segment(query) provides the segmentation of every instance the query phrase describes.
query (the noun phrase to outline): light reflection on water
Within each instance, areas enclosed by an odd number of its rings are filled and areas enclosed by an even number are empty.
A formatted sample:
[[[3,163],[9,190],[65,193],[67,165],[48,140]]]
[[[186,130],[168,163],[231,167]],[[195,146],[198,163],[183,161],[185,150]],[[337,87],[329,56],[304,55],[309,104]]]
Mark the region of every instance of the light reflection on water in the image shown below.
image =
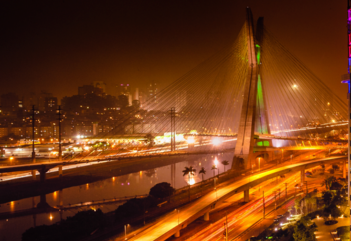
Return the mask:
[[[169,165],[153,169],[145,170],[121,176],[114,176],[108,179],[55,191],[55,192],[46,195],[46,202],[51,206],[66,205],[89,201],[96,201],[121,197],[148,194],[151,187],[160,182],[168,182],[177,189],[188,185],[192,185],[201,181],[203,177],[198,173],[202,166],[205,168],[204,180],[213,176],[211,169],[216,159],[220,174],[224,171],[224,167],[221,163],[224,159],[230,163],[226,168],[226,170],[230,169],[233,157],[233,153],[225,153],[223,154],[214,154],[194,156],[187,156],[183,157],[184,161]],[[0,240],[21,240],[21,236],[23,232],[31,227],[45,224],[48,225],[60,221],[62,215],[63,219],[69,216],[73,216],[79,210],[74,209],[63,212],[60,216],[60,212],[54,212],[27,216],[5,220],[0,220]],[[4,212],[15,211],[33,208],[40,202],[40,197],[38,196],[2,204],[0,207],[0,212]],[[93,208],[100,208],[104,212],[110,212],[115,210],[121,204],[109,204]],[[192,166],[196,171],[195,176],[183,176],[183,171],[186,166]]]

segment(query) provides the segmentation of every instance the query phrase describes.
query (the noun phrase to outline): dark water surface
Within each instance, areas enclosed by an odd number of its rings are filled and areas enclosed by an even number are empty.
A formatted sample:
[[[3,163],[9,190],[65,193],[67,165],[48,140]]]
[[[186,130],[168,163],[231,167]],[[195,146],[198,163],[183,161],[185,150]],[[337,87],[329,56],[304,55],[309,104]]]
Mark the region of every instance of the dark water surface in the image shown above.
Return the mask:
[[[202,178],[198,173],[201,167],[205,168],[206,172],[204,179],[214,176],[211,167],[217,159],[220,174],[224,171],[224,166],[220,163],[226,159],[230,164],[226,166],[226,170],[232,167],[233,152],[225,153],[187,156],[183,157],[184,160],[177,163],[160,167],[153,169],[136,172],[125,175],[113,177],[103,180],[79,186],[72,187],[46,194],[46,202],[51,206],[74,204],[82,202],[93,201],[129,196],[148,194],[151,187],[160,182],[170,182],[176,189],[186,186],[188,181],[188,177],[184,177],[182,171],[187,166],[193,166],[196,170],[196,174],[191,181],[193,183],[201,182]],[[46,213],[31,215],[4,220],[0,220],[0,241],[21,240],[21,236],[24,231],[32,227],[45,224],[49,225],[61,220],[59,212]],[[40,197],[36,196],[15,201],[0,205],[0,213],[5,212],[29,209],[33,208],[40,201]],[[100,208],[104,213],[113,211],[122,203],[115,203],[106,205],[96,206],[92,208]],[[75,214],[79,211],[87,209],[73,209],[62,212],[62,219]]]

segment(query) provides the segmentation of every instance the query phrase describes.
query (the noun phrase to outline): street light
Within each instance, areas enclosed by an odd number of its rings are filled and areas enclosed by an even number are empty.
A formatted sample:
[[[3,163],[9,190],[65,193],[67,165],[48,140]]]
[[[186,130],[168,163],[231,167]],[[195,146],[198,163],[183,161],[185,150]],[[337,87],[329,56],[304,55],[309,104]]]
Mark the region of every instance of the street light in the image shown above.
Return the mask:
[[[306,196],[308,193],[308,188],[307,181],[304,181],[305,184],[306,182]]]
[[[127,240],[127,226],[129,226],[129,224],[125,225],[124,224],[125,234],[125,240]]]
[[[259,170],[260,173],[260,159],[262,158],[258,157]]]
[[[178,226],[179,224],[179,209],[174,209],[177,210],[178,216]]]

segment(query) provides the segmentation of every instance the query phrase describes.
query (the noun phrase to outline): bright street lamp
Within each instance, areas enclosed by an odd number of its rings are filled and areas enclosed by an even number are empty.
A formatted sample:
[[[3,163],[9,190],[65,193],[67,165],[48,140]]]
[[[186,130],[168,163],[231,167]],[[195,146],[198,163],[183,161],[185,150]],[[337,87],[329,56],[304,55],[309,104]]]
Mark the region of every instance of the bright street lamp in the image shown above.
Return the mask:
[[[129,224],[125,225],[124,224],[125,236],[125,240],[127,240],[127,226],[129,226]]]

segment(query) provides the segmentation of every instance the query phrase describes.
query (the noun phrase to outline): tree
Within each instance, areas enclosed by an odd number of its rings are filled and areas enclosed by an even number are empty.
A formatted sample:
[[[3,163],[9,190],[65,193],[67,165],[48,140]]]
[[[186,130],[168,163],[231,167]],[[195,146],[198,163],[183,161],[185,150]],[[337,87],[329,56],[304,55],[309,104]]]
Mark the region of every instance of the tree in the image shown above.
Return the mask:
[[[72,217],[67,217],[67,219],[55,224],[49,225],[43,225],[31,228],[25,231],[22,235],[22,240],[26,241],[39,240],[48,240],[53,241],[68,240],[80,240],[90,236],[93,231],[99,229],[103,228],[106,224],[106,218],[103,213],[100,209],[94,210],[91,209],[87,211],[83,211],[79,212]]]
[[[296,212],[297,215],[299,209],[301,209],[301,202],[302,198],[296,198],[295,201],[295,205],[294,205]],[[302,210],[299,211],[302,213]]]
[[[226,171],[225,166],[230,164],[229,163],[227,160],[225,160],[221,162],[223,164],[224,168],[224,173]]]
[[[307,212],[310,212],[313,208],[317,202],[316,198],[311,196],[310,194],[308,197],[305,197],[305,200],[307,208]]]
[[[199,172],[199,174],[202,174],[202,183],[204,180],[204,174],[206,174],[206,169],[205,171],[204,167],[202,167]]]
[[[294,240],[305,241],[315,241],[315,237],[314,233],[316,230],[316,226],[312,224],[313,225],[309,225],[305,224],[306,222],[306,220],[302,221],[301,220],[297,222],[294,228],[294,232],[293,236]]]
[[[233,159],[233,165],[238,168],[244,168],[245,163],[244,159],[238,156],[234,156]]]
[[[150,189],[149,195],[150,195],[156,198],[160,198],[162,199],[170,196],[174,193],[175,189],[171,186],[171,184],[166,182],[162,182],[157,184]]]
[[[332,205],[330,208],[331,213],[330,213],[332,218],[334,219],[332,220],[336,220],[340,215],[341,217],[341,212],[339,208],[335,205]]]
[[[339,166],[335,164],[333,164],[332,167],[334,171],[335,171],[339,170]]]
[[[333,182],[330,187],[330,190],[341,191],[341,190],[343,187],[343,185],[338,182]]]
[[[327,191],[325,192],[323,192],[323,196],[322,197],[324,202],[326,206],[329,206],[331,203],[333,196],[331,193],[332,192]]]
[[[327,187],[326,188],[326,190],[330,190],[331,184],[336,181],[336,178],[333,176],[331,176],[323,180],[322,185],[323,186]]]
[[[202,187],[204,179],[204,174],[206,174],[206,169],[205,171],[204,167],[202,167],[199,172],[199,174],[202,174],[201,191],[202,194]]]
[[[181,172],[183,172],[183,176],[188,175],[189,192],[189,202],[190,200],[190,176],[194,176],[196,172],[196,168],[195,170],[192,166],[188,167],[184,167],[186,168]]]
[[[157,203],[157,202],[154,197],[150,195],[151,196],[149,196],[145,198],[134,198],[129,200],[123,204],[118,207],[115,211],[115,220],[118,222],[125,222],[126,219],[138,216],[139,215],[143,215],[145,211],[143,211],[149,209],[147,208],[155,207]]]
[[[150,133],[149,133],[145,135],[146,141],[148,143],[149,147],[152,147],[154,143],[154,139],[155,137]]]

